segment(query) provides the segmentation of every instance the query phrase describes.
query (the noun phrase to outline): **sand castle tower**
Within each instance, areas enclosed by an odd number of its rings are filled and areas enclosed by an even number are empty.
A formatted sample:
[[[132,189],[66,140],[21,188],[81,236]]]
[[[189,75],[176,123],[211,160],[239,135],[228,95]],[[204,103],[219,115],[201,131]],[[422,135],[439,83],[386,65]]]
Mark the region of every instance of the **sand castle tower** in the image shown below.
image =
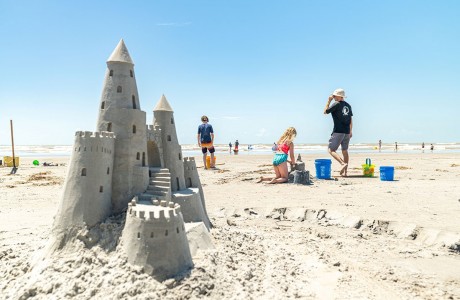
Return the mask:
[[[112,176],[115,138],[113,133],[107,132],[101,132],[77,131],[75,135],[74,145],[64,186],[62,197],[54,223],[54,231],[58,233],[62,232],[74,225],[81,225],[85,224],[91,226],[103,220],[111,214],[112,182]]]
[[[107,69],[104,82],[99,110],[99,115],[97,125],[99,131],[112,132],[116,135],[112,179],[112,198],[113,212],[119,212],[126,208],[128,203],[135,195],[144,191],[148,184],[147,148],[146,131],[146,113],[140,110],[140,104],[134,72],[134,65],[123,40],[121,40],[107,61]]]
[[[128,261],[132,264],[143,266],[146,272],[161,280],[179,273],[192,267],[193,264],[181,211],[179,205],[172,202],[154,200],[153,202],[137,202],[137,197],[129,204],[125,226],[123,232],[122,241],[123,249],[128,255]]]
[[[161,129],[162,133],[161,135],[163,150],[164,167],[169,169],[171,178],[171,189],[173,192],[184,189],[185,187],[182,152],[181,147],[178,141],[172,108],[164,95],[162,96],[156,105],[153,111],[154,115],[154,125],[158,125]]]

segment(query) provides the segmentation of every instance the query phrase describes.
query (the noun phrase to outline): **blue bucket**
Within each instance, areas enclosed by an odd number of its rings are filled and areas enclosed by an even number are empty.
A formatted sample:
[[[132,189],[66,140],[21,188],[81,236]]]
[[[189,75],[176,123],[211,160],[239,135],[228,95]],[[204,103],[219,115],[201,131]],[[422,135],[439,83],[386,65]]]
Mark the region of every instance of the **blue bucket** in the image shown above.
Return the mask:
[[[330,179],[331,177],[331,166],[332,162],[331,159],[316,159],[315,161],[316,177],[319,179]]]
[[[394,167],[392,166],[381,166],[380,169],[380,177],[381,181],[393,181],[394,179]]]

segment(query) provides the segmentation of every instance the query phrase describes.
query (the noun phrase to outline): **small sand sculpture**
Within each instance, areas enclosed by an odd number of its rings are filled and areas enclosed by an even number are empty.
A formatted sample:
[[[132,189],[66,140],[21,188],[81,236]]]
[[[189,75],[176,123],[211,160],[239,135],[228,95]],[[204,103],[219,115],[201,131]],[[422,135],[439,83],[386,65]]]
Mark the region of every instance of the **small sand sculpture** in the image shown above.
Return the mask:
[[[291,166],[291,170],[290,170],[288,182],[290,183],[301,184],[307,185],[311,183],[309,171],[305,170],[305,162],[302,161],[300,153],[297,158],[295,166]]]
[[[173,111],[164,94],[155,106],[153,125],[146,126],[146,112],[141,110],[134,71],[134,64],[122,39],[107,61],[107,66],[100,104],[97,125],[97,132],[76,131],[73,150],[64,187],[63,194],[53,226],[53,240],[48,253],[52,253],[65,247],[68,242],[76,238],[78,232],[81,228],[92,227],[103,221],[109,216],[127,211],[125,225],[121,239],[121,247],[126,253],[130,263],[142,266],[146,272],[158,278],[173,276],[193,266],[192,260],[185,230],[184,222],[203,222],[208,231],[211,226],[205,207],[204,195],[194,159],[191,157],[183,158],[181,146],[178,142]]]

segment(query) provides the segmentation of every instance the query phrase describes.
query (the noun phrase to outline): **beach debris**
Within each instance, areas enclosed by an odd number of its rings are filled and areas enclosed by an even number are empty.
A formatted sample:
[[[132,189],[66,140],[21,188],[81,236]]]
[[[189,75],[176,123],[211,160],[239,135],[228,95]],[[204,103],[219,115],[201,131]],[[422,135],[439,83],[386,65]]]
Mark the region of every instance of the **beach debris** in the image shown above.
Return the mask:
[[[229,226],[235,226],[237,225],[234,219],[229,218],[228,217],[226,221]]]

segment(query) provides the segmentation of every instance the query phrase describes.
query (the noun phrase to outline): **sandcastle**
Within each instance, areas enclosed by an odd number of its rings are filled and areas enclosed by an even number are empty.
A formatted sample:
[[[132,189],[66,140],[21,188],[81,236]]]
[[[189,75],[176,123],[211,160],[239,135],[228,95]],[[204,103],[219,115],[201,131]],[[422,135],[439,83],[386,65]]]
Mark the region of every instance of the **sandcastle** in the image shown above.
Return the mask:
[[[190,157],[183,158],[182,150],[177,138],[173,110],[163,94],[155,107],[153,125],[146,125],[146,114],[140,107],[133,62],[122,39],[107,61],[107,66],[100,104],[97,125],[97,132],[77,131],[75,135],[73,150],[64,187],[62,198],[53,224],[54,250],[64,247],[65,243],[70,240],[78,228],[94,226],[103,221],[109,216],[127,211],[125,224],[118,248],[122,248],[126,252],[130,263],[143,266],[145,271],[159,278],[172,276],[193,266],[184,222],[202,222],[209,231],[211,226],[205,207],[204,195],[194,159]]]

